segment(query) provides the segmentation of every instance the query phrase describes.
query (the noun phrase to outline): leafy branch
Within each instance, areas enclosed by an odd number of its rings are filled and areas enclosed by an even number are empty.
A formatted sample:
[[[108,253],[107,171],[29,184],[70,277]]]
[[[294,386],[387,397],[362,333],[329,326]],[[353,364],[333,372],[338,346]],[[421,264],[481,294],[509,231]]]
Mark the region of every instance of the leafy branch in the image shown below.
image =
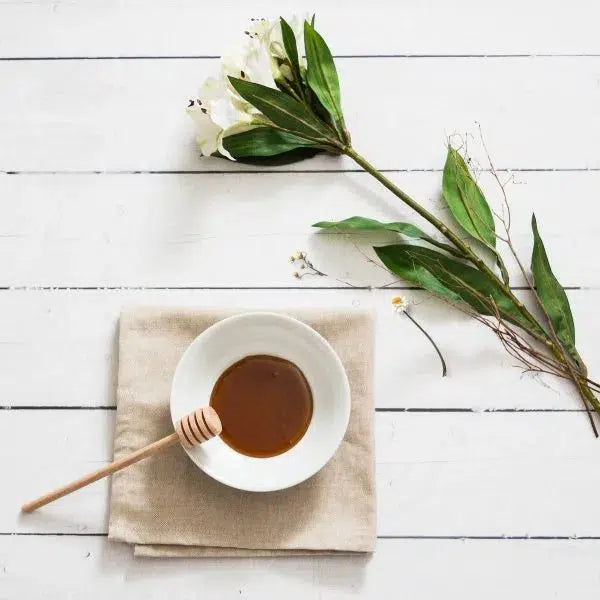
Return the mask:
[[[598,436],[591,412],[600,413],[600,402],[595,395],[600,386],[589,378],[587,368],[576,347],[575,326],[567,295],[554,274],[534,214],[531,222],[533,242],[530,275],[516,251],[510,234],[511,218],[505,187],[489,159],[491,173],[501,187],[503,196],[503,214],[493,212],[461,151],[449,144],[442,180],[442,194],[455,226],[451,228],[391,181],[354,148],[344,120],[338,74],[331,52],[322,36],[315,29],[314,18],[295,28],[283,18],[251,34],[253,46],[248,51],[248,72],[245,67],[237,73],[224,68],[220,102],[228,105],[229,113],[240,117],[225,131],[212,111],[215,85],[211,87],[210,103],[199,100],[188,110],[198,122],[208,127],[201,138],[203,151],[218,147],[218,155],[232,159],[253,157],[261,159],[281,155],[302,158],[305,153],[323,151],[336,155],[343,154],[351,159],[436,230],[442,239],[427,234],[414,224],[403,222],[384,223],[357,215],[341,221],[320,221],[314,227],[353,230],[386,230],[399,234],[400,243],[374,248],[385,269],[400,277],[421,286],[493,330],[506,350],[525,370],[552,374],[572,381],[589,415],[594,432]],[[525,278],[533,305],[544,317],[539,320],[510,287],[509,274],[498,243],[504,243]],[[249,76],[259,50],[273,67],[273,80],[270,84],[262,74],[260,84]],[[491,267],[485,262],[491,253],[496,266]],[[324,275],[312,266],[307,273]],[[299,50],[302,41],[306,58]],[[505,230],[499,234],[497,224]]]

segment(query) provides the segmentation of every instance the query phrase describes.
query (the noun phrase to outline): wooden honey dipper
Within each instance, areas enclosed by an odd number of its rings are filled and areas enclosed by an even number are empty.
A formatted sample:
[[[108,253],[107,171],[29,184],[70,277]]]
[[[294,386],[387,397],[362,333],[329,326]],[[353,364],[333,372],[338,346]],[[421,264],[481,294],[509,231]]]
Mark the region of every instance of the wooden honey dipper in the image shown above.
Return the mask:
[[[187,449],[191,448],[219,435],[222,430],[222,424],[215,410],[209,406],[205,406],[181,418],[176,424],[174,433],[144,447],[125,457],[111,463],[102,468],[51,492],[22,506],[22,511],[29,513],[43,506],[107,476],[171,446],[179,442]]]

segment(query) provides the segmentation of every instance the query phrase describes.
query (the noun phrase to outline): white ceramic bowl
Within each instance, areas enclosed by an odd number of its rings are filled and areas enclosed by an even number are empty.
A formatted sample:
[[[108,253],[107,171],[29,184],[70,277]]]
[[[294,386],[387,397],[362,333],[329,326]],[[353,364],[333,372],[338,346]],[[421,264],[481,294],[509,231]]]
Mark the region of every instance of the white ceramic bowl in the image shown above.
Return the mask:
[[[334,454],[346,433],[350,412],[350,391],[348,379],[340,359],[325,339],[306,324],[285,315],[263,312],[252,312],[226,318],[207,329],[195,339],[185,352],[176,368],[171,391],[171,416],[174,423],[183,416],[208,403],[214,386],[220,375],[232,364],[249,355],[266,354],[286,359],[296,364],[303,372],[310,386],[313,397],[313,411],[311,423],[302,439],[287,452],[271,458],[256,458],[243,455],[235,451],[218,438],[186,451],[190,457],[204,472],[226,485],[249,491],[273,491],[293,486],[309,478],[322,468]]]

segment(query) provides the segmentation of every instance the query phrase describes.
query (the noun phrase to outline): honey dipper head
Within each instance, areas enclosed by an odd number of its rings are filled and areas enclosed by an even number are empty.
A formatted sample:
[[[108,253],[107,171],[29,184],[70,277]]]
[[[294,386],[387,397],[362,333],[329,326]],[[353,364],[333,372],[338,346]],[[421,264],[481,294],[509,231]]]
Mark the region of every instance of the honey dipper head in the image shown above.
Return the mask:
[[[221,422],[215,410],[209,406],[205,406],[181,418],[176,424],[175,428],[181,443],[185,448],[189,449],[214,437],[220,435],[222,428]]]

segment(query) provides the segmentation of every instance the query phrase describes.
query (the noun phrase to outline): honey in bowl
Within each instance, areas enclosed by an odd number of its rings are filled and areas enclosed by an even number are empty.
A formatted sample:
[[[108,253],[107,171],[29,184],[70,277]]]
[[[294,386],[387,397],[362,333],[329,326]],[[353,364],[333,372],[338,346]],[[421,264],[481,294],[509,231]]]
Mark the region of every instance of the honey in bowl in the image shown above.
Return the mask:
[[[302,371],[293,363],[282,358],[266,355],[254,355],[246,357],[230,366],[218,379],[211,394],[210,404],[219,415],[222,425],[221,439],[234,450],[250,457],[266,458],[282,454],[297,444],[303,437],[311,421],[313,408],[312,391]]]

